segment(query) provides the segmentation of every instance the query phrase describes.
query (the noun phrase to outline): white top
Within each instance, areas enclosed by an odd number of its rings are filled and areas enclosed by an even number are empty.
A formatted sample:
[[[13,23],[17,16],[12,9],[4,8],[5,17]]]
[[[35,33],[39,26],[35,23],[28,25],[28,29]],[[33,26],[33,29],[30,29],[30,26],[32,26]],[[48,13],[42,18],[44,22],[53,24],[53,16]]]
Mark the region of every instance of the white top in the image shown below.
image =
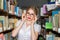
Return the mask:
[[[30,26],[26,28],[26,23],[24,23],[22,27],[19,31],[18,36],[18,40],[31,40],[31,27]],[[40,33],[41,28],[40,25],[36,24],[34,24],[34,30]],[[16,27],[18,27],[21,22],[21,20],[20,20],[16,23]]]

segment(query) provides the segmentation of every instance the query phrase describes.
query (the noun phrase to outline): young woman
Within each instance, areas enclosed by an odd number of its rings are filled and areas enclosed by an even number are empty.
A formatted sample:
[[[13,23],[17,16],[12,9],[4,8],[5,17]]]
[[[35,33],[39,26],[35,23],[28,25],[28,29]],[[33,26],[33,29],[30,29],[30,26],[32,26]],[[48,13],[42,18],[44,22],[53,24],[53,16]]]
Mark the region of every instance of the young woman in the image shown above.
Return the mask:
[[[40,25],[36,24],[37,16],[37,8],[35,7],[29,7],[28,9],[27,7],[26,13],[23,13],[22,18],[22,20],[20,20],[16,23],[16,27],[12,32],[12,36],[14,37],[18,35],[18,40],[37,40],[38,36],[39,33],[41,29]]]

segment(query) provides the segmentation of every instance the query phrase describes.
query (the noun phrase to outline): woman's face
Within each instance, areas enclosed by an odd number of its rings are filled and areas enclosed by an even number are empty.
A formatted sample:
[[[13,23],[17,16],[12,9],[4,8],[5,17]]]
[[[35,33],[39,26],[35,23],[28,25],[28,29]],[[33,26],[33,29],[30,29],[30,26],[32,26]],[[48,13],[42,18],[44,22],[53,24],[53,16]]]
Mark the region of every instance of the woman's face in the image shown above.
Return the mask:
[[[33,9],[29,9],[26,14],[26,17],[28,21],[33,21],[31,20],[35,19],[35,13]]]

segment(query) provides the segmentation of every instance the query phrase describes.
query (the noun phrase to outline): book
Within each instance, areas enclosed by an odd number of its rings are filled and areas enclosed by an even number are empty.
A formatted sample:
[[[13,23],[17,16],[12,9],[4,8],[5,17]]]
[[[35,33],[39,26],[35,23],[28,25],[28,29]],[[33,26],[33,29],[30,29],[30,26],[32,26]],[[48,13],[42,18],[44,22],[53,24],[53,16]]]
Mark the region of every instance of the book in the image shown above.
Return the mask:
[[[52,34],[47,34],[46,36],[46,40],[54,40],[55,36]]]
[[[3,1],[5,0],[0,0],[0,9],[3,9]]]
[[[6,12],[7,10],[7,1],[5,0],[3,2],[3,5],[4,3],[3,8]]]
[[[55,9],[57,6],[54,4],[46,4],[47,8],[47,12],[48,11]]]
[[[58,25],[59,27],[58,23],[59,25],[59,20],[58,11],[52,11],[52,18],[53,22],[52,20],[53,25],[53,29],[54,31],[58,31]]]
[[[10,0],[7,1],[7,7],[9,13],[11,9]]]
[[[3,22],[4,21],[0,20],[0,32],[4,31],[3,30]]]
[[[52,16],[54,16],[54,15],[59,13],[57,10],[56,11],[52,11]]]
[[[19,11],[19,7],[17,6],[15,6],[15,15],[18,16]]]
[[[45,26],[47,27],[44,28],[49,29],[53,29],[52,23],[50,22],[46,22]]]
[[[41,7],[40,11],[40,15],[43,16],[44,16],[43,12],[43,8]]]
[[[3,24],[2,23],[3,29],[4,32],[5,22],[5,16],[0,16],[0,19]]]
[[[56,5],[60,5],[60,0],[56,0],[55,3]]]
[[[3,4],[4,6],[3,1],[5,0],[2,0],[1,3],[1,9],[3,9]]]
[[[7,25],[9,25],[8,29],[10,29],[14,27],[14,19],[13,18],[9,18],[11,19],[7,19],[9,20],[9,24]]]
[[[58,24],[57,26],[58,22],[58,18],[57,20],[58,16],[56,14],[53,18],[53,22],[52,20],[53,24],[53,30],[56,31],[58,30]]]
[[[48,2],[48,4],[55,4],[55,2]]]
[[[16,28],[15,25],[18,20],[19,19],[14,18],[10,18],[9,21],[9,29],[14,28]]]
[[[49,16],[49,22],[52,22],[52,16]]]
[[[11,8],[10,9],[9,13],[13,15],[15,15],[15,6],[14,5],[10,5]]]
[[[22,16],[22,9],[20,8],[19,7],[18,16]]]
[[[0,10],[1,8],[1,4],[2,0],[0,0]]]
[[[55,2],[55,0],[51,0],[50,2]]]
[[[43,12],[44,10],[43,14],[46,14],[47,12],[47,8],[45,3],[43,6]]]
[[[8,29],[8,16],[5,16],[5,27],[7,31]]]
[[[53,40],[60,40],[60,37],[55,37],[55,39]]]

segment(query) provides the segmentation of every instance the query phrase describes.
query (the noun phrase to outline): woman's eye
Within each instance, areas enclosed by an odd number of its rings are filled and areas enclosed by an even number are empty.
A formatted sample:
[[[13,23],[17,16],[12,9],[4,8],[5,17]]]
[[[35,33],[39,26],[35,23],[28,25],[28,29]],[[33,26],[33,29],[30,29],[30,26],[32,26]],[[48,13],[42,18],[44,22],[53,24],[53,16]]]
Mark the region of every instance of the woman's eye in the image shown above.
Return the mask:
[[[33,15],[32,13],[31,15]]]

